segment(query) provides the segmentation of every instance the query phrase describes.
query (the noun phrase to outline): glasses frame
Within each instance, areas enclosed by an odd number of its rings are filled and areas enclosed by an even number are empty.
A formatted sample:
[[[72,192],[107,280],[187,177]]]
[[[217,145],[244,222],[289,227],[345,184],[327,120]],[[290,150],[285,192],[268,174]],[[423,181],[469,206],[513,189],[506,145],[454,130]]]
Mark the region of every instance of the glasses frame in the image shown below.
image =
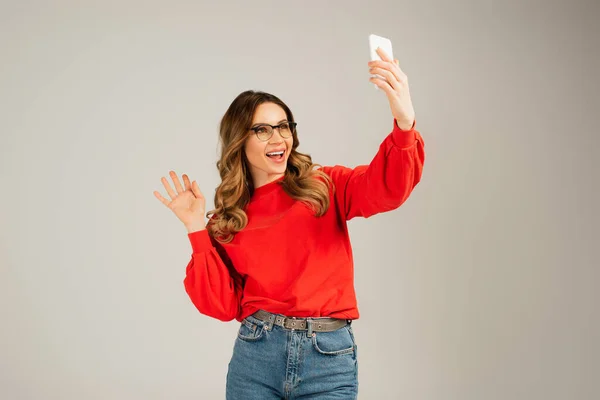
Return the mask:
[[[261,124],[258,126],[250,128],[256,136],[260,141],[267,141],[271,139],[273,135],[275,129],[279,129],[279,134],[285,139],[292,137],[296,130],[297,122],[292,122],[286,121],[276,125],[265,124]],[[266,127],[270,127],[269,137],[266,139],[261,139],[257,130],[260,128],[264,128]],[[284,124],[289,124],[290,128],[291,135],[288,137],[284,137],[281,134],[280,126]]]

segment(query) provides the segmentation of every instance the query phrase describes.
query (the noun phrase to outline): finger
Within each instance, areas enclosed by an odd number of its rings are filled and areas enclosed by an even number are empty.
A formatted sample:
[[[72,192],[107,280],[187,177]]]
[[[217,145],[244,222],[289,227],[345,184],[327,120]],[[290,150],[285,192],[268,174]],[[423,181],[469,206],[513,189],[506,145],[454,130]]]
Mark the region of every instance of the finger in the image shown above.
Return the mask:
[[[191,185],[189,177],[185,174],[182,175],[183,179],[185,188],[186,191],[191,190]]]
[[[387,81],[381,78],[375,77],[368,79],[375,84],[385,92],[388,97],[394,94],[395,92],[394,90]]]
[[[193,181],[192,186],[192,190],[195,196],[200,199],[203,199],[204,197],[196,181]]]
[[[162,202],[165,206],[169,207],[170,202],[161,195],[158,191],[155,191],[153,192],[156,198]]]
[[[392,63],[388,61],[377,60],[373,60],[368,62],[368,66],[371,67],[382,67],[384,68],[393,66],[393,63]]]
[[[178,177],[174,171],[170,171],[170,175],[173,181],[178,194],[183,193],[183,188],[180,182]]]
[[[406,76],[397,63],[378,60],[376,60],[368,63],[370,68],[378,67],[392,71],[396,77],[400,82],[407,77]]]
[[[373,74],[377,74],[383,76],[394,90],[398,91],[401,89],[398,78],[395,75],[392,71],[387,70],[380,68],[371,68],[370,72]]]
[[[379,47],[375,50],[383,61],[392,61],[391,57],[380,47]]]
[[[406,77],[406,75],[402,70],[399,65],[399,61],[395,59],[395,62],[390,61],[374,60],[373,60],[368,62],[369,67],[376,67],[387,68],[394,71],[398,77],[400,81],[405,77]]]
[[[177,195],[173,190],[170,185],[168,181],[164,176],[163,178],[162,176],[161,181],[168,194],[173,201]]]

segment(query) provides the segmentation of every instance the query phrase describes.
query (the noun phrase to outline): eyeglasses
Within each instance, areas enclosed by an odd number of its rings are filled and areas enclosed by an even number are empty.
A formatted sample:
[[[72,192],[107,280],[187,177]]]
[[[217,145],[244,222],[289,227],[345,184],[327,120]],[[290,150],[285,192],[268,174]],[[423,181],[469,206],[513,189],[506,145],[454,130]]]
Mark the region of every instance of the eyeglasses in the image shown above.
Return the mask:
[[[283,138],[287,138],[291,137],[296,128],[297,124],[296,122],[284,122],[275,126],[267,124],[264,124],[256,127],[250,128],[257,136],[259,140],[264,141],[269,140],[272,136],[275,128],[279,129],[279,133]]]

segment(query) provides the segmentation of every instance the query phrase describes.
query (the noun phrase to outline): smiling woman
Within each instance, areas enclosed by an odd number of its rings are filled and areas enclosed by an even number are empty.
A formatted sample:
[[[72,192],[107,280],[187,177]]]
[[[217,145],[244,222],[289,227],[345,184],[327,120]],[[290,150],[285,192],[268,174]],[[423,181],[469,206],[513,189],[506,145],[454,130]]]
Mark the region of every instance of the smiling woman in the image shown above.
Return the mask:
[[[228,243],[248,225],[248,217],[247,208],[255,196],[256,191],[276,181],[280,181],[294,199],[306,203],[315,210],[315,216],[322,216],[329,204],[329,191],[332,185],[330,177],[325,173],[315,168],[321,165],[313,163],[310,156],[300,153],[297,149],[300,144],[292,111],[281,99],[269,93],[252,91],[246,91],[236,97],[223,117],[220,126],[221,157],[217,164],[222,180],[216,190],[214,199],[215,209],[206,214],[211,219],[208,228],[211,235],[223,243]],[[279,153],[279,159],[268,154]]]
[[[358,216],[365,217],[395,209],[405,201],[420,180],[424,161],[424,145],[422,137],[414,128],[401,129],[395,117],[392,130],[385,138],[371,163],[353,169],[342,166],[323,166],[313,163],[311,157],[298,151],[299,142],[296,122],[289,107],[275,95],[247,90],[234,99],[220,124],[221,156],[217,165],[222,180],[215,193],[215,209],[207,213],[208,225],[204,224],[205,200],[195,180],[192,184],[184,173],[184,188],[175,173],[170,173],[178,193],[172,190],[164,177],[163,184],[172,198],[170,202],[157,195],[186,225],[193,253],[186,269],[184,288],[200,313],[223,321],[238,320],[240,324],[227,374],[226,399],[273,399],[330,394],[343,399],[355,399],[358,391],[358,349],[351,324],[359,316],[353,282],[353,258],[346,221]],[[402,118],[402,126],[410,120]]]
[[[249,137],[245,144],[245,152],[248,160],[254,187],[258,187],[277,179],[283,175],[286,169],[285,161],[286,161],[293,143],[292,125],[287,120],[286,112],[280,105],[270,102],[264,102],[257,107],[254,114],[252,131],[255,133]],[[293,123],[294,128],[297,124]]]

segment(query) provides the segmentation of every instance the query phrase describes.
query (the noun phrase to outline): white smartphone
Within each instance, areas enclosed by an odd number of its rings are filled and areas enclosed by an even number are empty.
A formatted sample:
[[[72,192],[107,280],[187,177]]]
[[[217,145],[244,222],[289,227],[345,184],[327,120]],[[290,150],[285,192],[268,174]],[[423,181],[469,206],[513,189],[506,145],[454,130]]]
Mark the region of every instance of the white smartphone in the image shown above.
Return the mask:
[[[387,38],[373,34],[369,34],[369,39],[370,57],[372,61],[375,60],[382,60],[377,53],[376,50],[379,46],[392,60],[394,59],[391,40]],[[376,74],[374,76],[384,79],[386,79],[380,75]],[[379,87],[373,83],[376,89],[379,89]]]

